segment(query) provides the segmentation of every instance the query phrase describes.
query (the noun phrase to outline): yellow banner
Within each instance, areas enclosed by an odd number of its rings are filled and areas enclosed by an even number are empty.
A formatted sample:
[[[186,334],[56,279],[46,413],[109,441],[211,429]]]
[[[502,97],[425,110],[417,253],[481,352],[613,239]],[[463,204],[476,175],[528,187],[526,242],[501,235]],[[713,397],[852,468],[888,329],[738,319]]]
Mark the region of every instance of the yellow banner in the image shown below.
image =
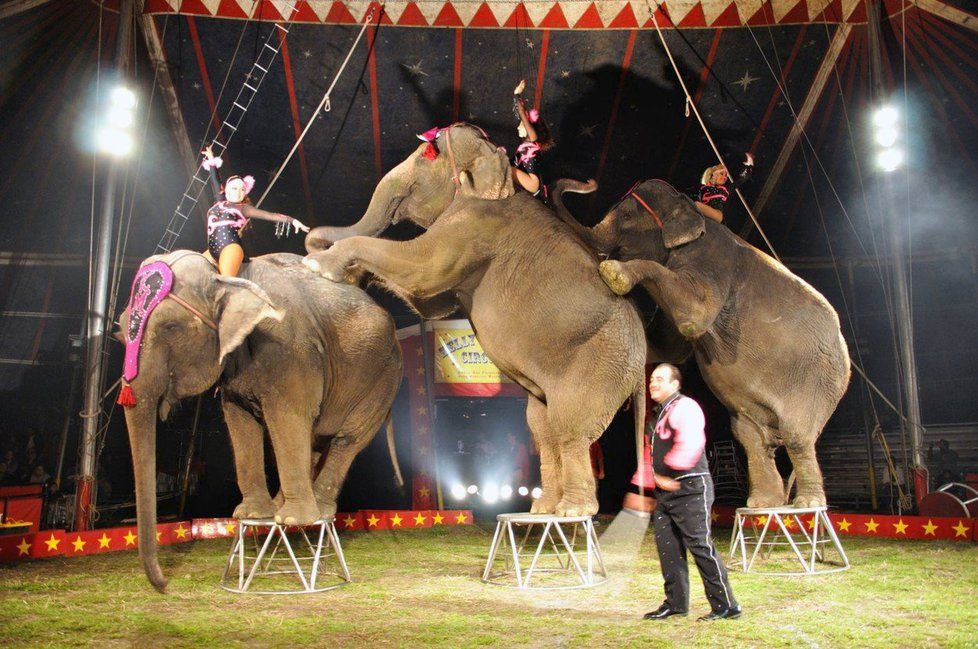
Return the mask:
[[[434,338],[435,382],[444,383],[475,383],[479,384],[512,383],[500,371],[485,354],[474,333],[470,328],[440,328],[433,331]]]

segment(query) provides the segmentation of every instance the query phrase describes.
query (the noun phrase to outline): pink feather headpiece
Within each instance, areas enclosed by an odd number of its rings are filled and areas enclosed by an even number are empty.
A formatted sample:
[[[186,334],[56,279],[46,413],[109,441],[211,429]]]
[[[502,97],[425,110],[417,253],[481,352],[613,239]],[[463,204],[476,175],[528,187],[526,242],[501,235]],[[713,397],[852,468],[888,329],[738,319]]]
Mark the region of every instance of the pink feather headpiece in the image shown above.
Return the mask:
[[[233,176],[228,179],[225,183],[225,188],[228,183],[235,179],[241,179],[244,185],[245,194],[248,195],[254,187],[255,181],[254,177],[250,175],[247,175],[243,177],[237,176]]]

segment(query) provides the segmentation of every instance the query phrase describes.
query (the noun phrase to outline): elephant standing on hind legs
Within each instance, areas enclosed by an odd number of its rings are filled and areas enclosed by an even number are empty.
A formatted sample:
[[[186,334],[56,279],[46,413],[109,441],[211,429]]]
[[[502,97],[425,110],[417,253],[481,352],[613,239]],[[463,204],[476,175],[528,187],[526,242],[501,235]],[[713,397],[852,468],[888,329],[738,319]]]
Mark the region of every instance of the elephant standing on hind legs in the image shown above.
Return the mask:
[[[303,525],[335,515],[337,497],[353,460],[385,422],[402,378],[402,356],[391,317],[360,288],[326,281],[308,271],[295,254],[277,254],[258,257],[243,266],[237,278],[223,277],[202,255],[186,250],[147,259],[136,276],[132,299],[119,321],[127,346],[123,394],[135,476],[140,558],[151,583],[161,592],[167,583],[157,562],[155,456],[157,411],[163,420],[176,403],[219,384],[223,409],[232,445],[238,484],[243,498],[233,513],[236,518],[271,518],[289,525]],[[269,494],[265,475],[264,434],[266,428],[273,447],[281,488],[275,501]],[[313,483],[311,455],[315,437],[329,438],[326,461]]]
[[[515,192],[508,158],[475,127],[460,123],[441,130],[434,141],[422,145],[381,180],[361,221],[347,228],[314,228],[307,237],[308,265],[329,279],[355,281],[364,273],[371,274],[427,318],[447,317],[460,306],[468,315],[484,351],[500,370],[528,391],[527,421],[540,450],[543,494],[533,503],[532,512],[571,516],[596,514],[598,510],[588,448],[601,435],[627,397],[635,396],[635,434],[640,440],[644,424],[644,370],[646,347],[640,316],[632,303],[613,295],[598,276],[596,260],[552,211],[525,192]],[[376,238],[390,223],[406,218],[428,229],[417,238],[402,242]]]
[[[746,243],[721,224],[703,218],[688,199],[663,181],[651,180],[637,185],[592,228],[582,227],[562,204],[563,191],[591,192],[597,185],[561,180],[553,193],[558,215],[596,250],[616,258],[600,263],[600,275],[617,295],[624,295],[640,284],[660,308],[654,324],[676,330],[688,341],[706,383],[731,413],[733,433],[747,452],[750,482],[749,507],[783,506],[787,496],[773,458],[777,446],[785,446],[797,476],[795,507],[826,505],[822,478],[815,452],[816,440],[847,389],[851,364],[836,312],[821,294],[774,259]]]

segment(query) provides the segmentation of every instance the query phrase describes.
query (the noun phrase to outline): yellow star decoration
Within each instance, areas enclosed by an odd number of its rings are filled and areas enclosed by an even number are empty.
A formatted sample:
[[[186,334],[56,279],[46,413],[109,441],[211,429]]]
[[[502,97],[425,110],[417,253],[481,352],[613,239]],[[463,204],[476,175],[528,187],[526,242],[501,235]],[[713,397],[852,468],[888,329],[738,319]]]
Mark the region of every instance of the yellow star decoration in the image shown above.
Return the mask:
[[[876,523],[872,517],[866,524],[866,532],[876,533],[879,523]]]
[[[60,539],[57,539],[53,533],[48,540],[44,541],[47,546],[48,551],[51,552],[57,550],[60,543]]]
[[[29,551],[32,545],[26,541],[26,537],[23,538],[20,544],[16,546],[18,549],[18,556],[24,556],[29,554]]]
[[[228,534],[233,534],[235,530],[235,524],[232,522],[230,522],[225,524],[225,529]]]
[[[75,552],[83,552],[86,543],[79,534],[72,543]]]
[[[816,518],[816,516],[813,516],[807,520],[807,525],[809,529],[814,529]]]
[[[465,514],[464,513],[460,513],[456,516],[456,520],[458,524],[460,524],[465,523],[467,519]]]
[[[423,498],[428,498],[430,493],[430,490],[426,487],[421,487],[423,488],[419,489],[418,494]]]
[[[785,526],[787,529],[791,529],[794,525],[794,520],[790,518],[785,518],[784,521]]]
[[[126,535],[124,535],[125,545],[127,546],[131,545],[135,545],[135,541],[137,537],[132,532],[132,530],[128,530]]]
[[[110,546],[110,542],[111,540],[104,531],[103,534],[98,540],[99,545],[99,549],[108,549]]]
[[[346,528],[352,528],[355,526],[356,520],[352,515],[348,515],[344,520],[344,524]]]
[[[156,535],[156,540],[158,543],[161,539],[162,533],[161,531],[157,531],[155,535]]]
[[[378,525],[380,519],[373,514],[371,514],[371,516],[367,519],[368,525],[369,527],[373,527]]]
[[[179,526],[174,531],[179,539],[183,539],[186,538],[186,535],[189,530],[183,527],[182,523],[181,522]]]
[[[922,526],[926,535],[931,535],[936,536],[935,532],[938,528],[938,526],[933,524],[929,518],[927,524]]]
[[[427,413],[427,408],[424,406],[419,406],[417,409],[417,413],[420,415],[426,415]]]
[[[852,524],[848,520],[844,518],[838,523],[839,530],[843,532],[847,532]]]
[[[429,430],[427,426],[422,424],[418,428],[417,432],[419,436],[423,436],[428,434]]]
[[[414,519],[415,526],[421,526],[425,523],[426,519],[426,518],[420,511]]]
[[[426,391],[424,387],[425,386],[419,386],[416,391],[418,395],[422,396],[426,396]]]
[[[399,516],[400,515],[395,513],[395,515],[390,519],[392,527],[396,527],[401,526],[403,519]]]
[[[417,346],[419,347],[416,347],[416,354],[419,356],[423,356],[423,349],[421,346]]]
[[[767,516],[761,516],[757,518],[758,524],[759,524],[763,526],[767,524],[768,518]]]
[[[419,375],[424,375],[424,368],[423,366],[419,366],[416,370],[416,373]]]
[[[423,446],[417,449],[418,455],[421,457],[426,457],[428,453],[428,448]]]
[[[444,517],[439,513],[441,512],[436,512],[436,513],[433,517],[433,525],[439,525],[443,524]]]
[[[900,518],[897,523],[893,523],[894,528],[896,534],[906,534],[906,530],[908,525],[903,522]]]
[[[719,518],[719,513],[714,509],[712,510],[711,511],[711,520],[716,522]]]
[[[967,538],[966,534],[971,528],[964,526],[962,521],[959,519],[958,525],[951,527],[956,531],[955,537],[963,537]]]

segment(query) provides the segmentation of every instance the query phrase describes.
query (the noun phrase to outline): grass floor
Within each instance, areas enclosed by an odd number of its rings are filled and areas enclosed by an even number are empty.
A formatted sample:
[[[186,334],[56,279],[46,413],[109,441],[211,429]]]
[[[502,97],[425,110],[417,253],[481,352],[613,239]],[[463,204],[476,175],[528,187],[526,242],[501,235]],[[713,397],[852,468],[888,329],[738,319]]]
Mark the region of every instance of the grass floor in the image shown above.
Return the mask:
[[[732,572],[732,586],[746,613],[738,620],[698,624],[694,617],[709,610],[693,567],[691,616],[659,622],[642,621],[642,614],[657,607],[662,598],[662,585],[652,532],[630,516],[598,526],[611,576],[607,583],[585,590],[523,592],[479,582],[491,536],[492,524],[424,530],[343,534],[341,539],[355,583],[322,594],[287,596],[233,595],[217,587],[230,540],[201,541],[161,549],[161,563],[170,581],[167,595],[158,595],[146,582],[134,552],[0,566],[0,646],[278,646],[469,647],[473,646],[540,647],[722,646],[727,647],[978,646],[978,545],[967,543],[922,542],[845,538],[852,569],[846,572],[809,577],[776,577]],[[725,557],[728,546],[725,532],[716,544]]]

